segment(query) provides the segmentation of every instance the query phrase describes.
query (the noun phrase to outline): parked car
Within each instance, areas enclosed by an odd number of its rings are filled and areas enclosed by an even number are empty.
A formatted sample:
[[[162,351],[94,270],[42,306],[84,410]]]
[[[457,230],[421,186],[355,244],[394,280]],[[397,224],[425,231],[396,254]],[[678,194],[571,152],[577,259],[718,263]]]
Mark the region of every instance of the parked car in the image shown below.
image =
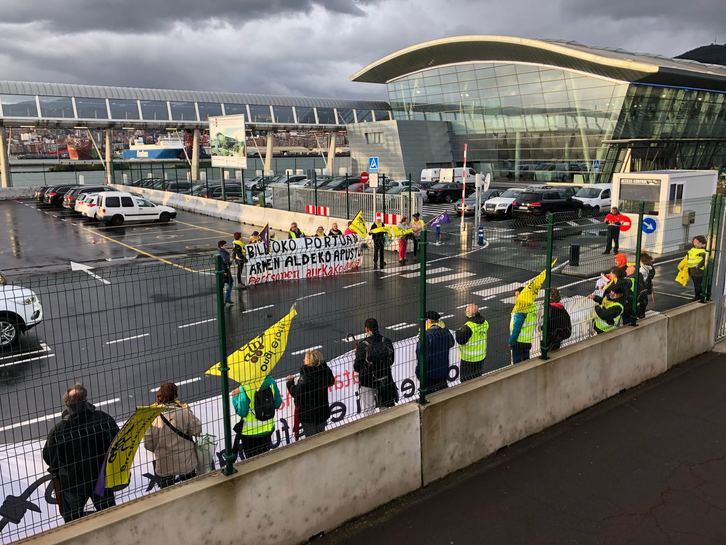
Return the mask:
[[[85,196],[84,201],[81,203],[79,212],[84,216],[92,220],[96,220],[97,218],[96,212],[99,198],[99,194],[91,194]]]
[[[67,191],[63,198],[62,205],[65,209],[75,210],[75,203],[78,196],[84,194],[101,192],[106,190],[106,186],[79,186]]]
[[[564,192],[557,189],[545,189],[536,191],[527,189],[519,194],[512,206],[513,213],[514,217],[524,217],[541,216],[549,212],[574,216],[581,217],[583,212],[583,204],[569,196]]]
[[[407,196],[409,192],[413,195],[419,194],[425,199],[426,195],[426,191],[417,185],[413,184],[410,186],[404,186],[398,185],[387,189],[385,194],[392,195],[402,195]]]
[[[19,342],[21,334],[31,329],[41,322],[43,318],[42,306],[36,294],[27,288],[8,284],[6,278],[0,273],[0,349],[6,349]]]
[[[437,183],[427,190],[426,194],[429,202],[432,203],[442,202],[451,203],[462,197],[462,184],[458,183]],[[475,190],[474,186],[470,184],[465,184],[465,196],[467,196]]]
[[[99,195],[96,217],[108,225],[119,226],[128,222],[156,222],[167,223],[177,215],[176,210],[167,206],[157,205],[146,199],[124,192],[104,192]]]
[[[604,210],[608,210],[611,206],[611,193],[612,185],[607,183],[591,184],[579,189],[573,198],[583,203],[584,207],[596,213]]]
[[[65,194],[70,190],[78,186],[75,184],[65,184],[51,187],[47,190],[44,196],[44,200],[45,204],[58,207],[62,205],[62,201]]]
[[[192,186],[191,182],[184,180],[169,180],[165,181],[159,180],[149,187],[149,189],[179,193],[184,193],[188,194],[190,191]]]
[[[226,199],[231,200],[241,199],[242,195],[242,186],[238,183],[225,183],[224,190],[224,195]],[[202,188],[197,194],[197,196],[222,200],[222,186],[220,183],[219,185],[209,186],[209,188]]]
[[[273,192],[272,188],[267,188],[264,192],[260,192],[254,195],[253,196],[253,204],[258,205],[260,201],[260,195],[264,195],[265,203],[265,207],[273,207]]]
[[[151,177],[140,180],[139,181],[139,187],[146,188],[152,188],[155,184],[160,183],[162,183],[162,179],[158,177]]]
[[[274,180],[266,185],[269,186],[286,186],[289,182],[291,186],[296,183],[307,178],[307,176],[303,175],[295,174],[297,175],[286,175],[276,176]]]
[[[484,213],[489,217],[512,217],[512,205],[516,198],[525,189],[519,188],[509,188],[498,196],[488,199],[484,204]]]
[[[582,188],[578,185],[561,185],[557,186],[549,185],[542,185],[540,186],[532,186],[527,189],[552,189],[556,190],[563,191],[567,196],[572,197]]]
[[[357,177],[337,177],[328,182],[323,188],[327,190],[340,191],[345,191],[346,187],[350,187],[350,186],[360,182],[360,179]]]
[[[466,197],[463,209],[464,216],[474,215],[476,211],[476,197],[475,193]],[[497,197],[501,194],[501,190],[497,189],[488,189],[490,190],[483,191],[480,196],[480,205],[483,212],[484,209],[484,203],[490,199]],[[462,203],[459,201],[456,206],[456,211],[457,215],[462,215]]]
[[[359,182],[357,183],[351,184],[348,188],[348,192],[353,193],[355,193],[364,192],[368,186],[368,184]]]
[[[35,201],[40,203],[44,201],[44,197],[45,193],[49,188],[49,186],[44,186],[42,187],[37,189],[34,193],[34,197]]]

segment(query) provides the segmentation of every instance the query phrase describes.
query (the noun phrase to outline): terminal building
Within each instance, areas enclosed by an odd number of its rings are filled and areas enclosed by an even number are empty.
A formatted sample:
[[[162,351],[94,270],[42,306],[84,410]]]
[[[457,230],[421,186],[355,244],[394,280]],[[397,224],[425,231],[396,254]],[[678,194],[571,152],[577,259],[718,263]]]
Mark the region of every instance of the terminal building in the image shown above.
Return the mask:
[[[415,178],[424,167],[463,166],[465,143],[468,147],[467,164],[481,172],[491,171],[496,179],[551,181],[607,182],[617,172],[663,169],[709,169],[726,164],[726,67],[619,50],[587,47],[577,43],[498,36],[459,36],[421,43],[391,54],[366,66],[350,78],[354,81],[386,84],[394,120],[348,127],[353,167],[364,171],[368,156],[380,156],[381,170],[396,178],[411,173]]]

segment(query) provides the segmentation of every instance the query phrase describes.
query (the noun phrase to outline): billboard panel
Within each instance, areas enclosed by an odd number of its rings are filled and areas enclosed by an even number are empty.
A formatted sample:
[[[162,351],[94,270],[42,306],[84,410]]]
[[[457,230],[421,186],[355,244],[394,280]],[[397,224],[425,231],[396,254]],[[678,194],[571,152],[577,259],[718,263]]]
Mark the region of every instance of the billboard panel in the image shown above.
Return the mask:
[[[245,134],[245,115],[231,115],[229,116],[209,116],[209,129],[212,167],[247,169]]]

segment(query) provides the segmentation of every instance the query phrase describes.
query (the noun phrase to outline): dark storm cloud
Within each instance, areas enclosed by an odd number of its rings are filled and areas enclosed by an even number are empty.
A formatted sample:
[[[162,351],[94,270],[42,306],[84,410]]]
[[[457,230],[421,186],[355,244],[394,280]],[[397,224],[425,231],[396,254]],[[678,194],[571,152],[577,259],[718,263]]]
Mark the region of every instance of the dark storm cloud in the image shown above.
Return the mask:
[[[2,19],[4,23],[24,24],[41,22],[49,31],[61,33],[94,30],[107,30],[115,32],[139,32],[162,31],[176,23],[201,24],[216,21],[238,24],[271,16],[288,17],[296,13],[307,13],[317,6],[334,13],[358,16],[365,15],[361,7],[375,0],[151,0],[3,0],[2,5],[3,12]]]

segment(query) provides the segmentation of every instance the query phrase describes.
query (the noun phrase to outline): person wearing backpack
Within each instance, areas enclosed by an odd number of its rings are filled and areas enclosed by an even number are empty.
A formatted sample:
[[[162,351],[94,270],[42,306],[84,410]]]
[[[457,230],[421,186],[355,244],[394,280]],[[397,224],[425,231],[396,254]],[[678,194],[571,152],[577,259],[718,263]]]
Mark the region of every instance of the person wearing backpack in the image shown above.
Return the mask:
[[[231,392],[233,404],[236,414],[243,420],[234,427],[238,433],[239,441],[239,453],[247,459],[271,450],[272,446],[271,438],[275,427],[275,411],[282,405],[282,399],[275,380],[271,375],[267,375],[259,388],[251,393],[249,385],[242,385]]]
[[[240,232],[235,232],[234,235],[232,257],[237,268],[237,280],[238,288],[245,289],[245,287],[242,278],[246,261],[245,245]]]
[[[335,379],[333,374],[320,350],[310,350],[305,353],[303,365],[300,370],[300,376],[296,383],[293,376],[287,376],[287,387],[288,391],[295,401],[299,421],[304,435],[308,437],[324,431],[330,415],[330,407],[328,395],[328,389],[334,385]]]
[[[653,265],[653,259],[651,255],[645,252],[641,252],[640,257],[640,273],[644,281],[639,297],[638,306],[638,312],[637,317],[641,319],[645,317],[648,301],[648,297],[653,295],[653,282],[655,275],[655,269]]]
[[[379,331],[378,321],[374,318],[368,318],[364,325],[366,336],[360,343],[356,343],[356,350],[354,364],[354,370],[359,374],[359,397],[361,416],[371,414],[378,408],[394,406],[398,399],[398,391],[392,376],[392,367],[395,357],[395,351],[391,340],[382,336]]]
[[[193,437],[201,434],[202,430],[201,421],[192,412],[187,405],[178,400],[178,387],[173,383],[162,383],[157,391],[156,396],[157,404],[165,406],[167,410],[155,419],[144,435],[144,448],[154,454],[154,466],[156,481],[160,488],[165,488],[174,484],[191,478],[196,475],[196,468],[198,463],[195,444]]]
[[[558,350],[561,346],[562,342],[570,337],[572,333],[571,317],[561,301],[561,294],[557,288],[550,288],[550,310],[548,326],[548,347],[549,351]]]
[[[441,319],[440,314],[435,311],[427,311],[426,316],[426,333],[425,337],[426,347],[426,358],[425,362],[426,372],[425,384],[426,392],[429,393],[446,388],[448,384],[450,361],[449,356],[450,350],[455,344],[454,337]],[[417,378],[421,381],[421,371],[419,367],[419,355],[421,343],[419,339],[416,349],[416,364],[415,373]]]

